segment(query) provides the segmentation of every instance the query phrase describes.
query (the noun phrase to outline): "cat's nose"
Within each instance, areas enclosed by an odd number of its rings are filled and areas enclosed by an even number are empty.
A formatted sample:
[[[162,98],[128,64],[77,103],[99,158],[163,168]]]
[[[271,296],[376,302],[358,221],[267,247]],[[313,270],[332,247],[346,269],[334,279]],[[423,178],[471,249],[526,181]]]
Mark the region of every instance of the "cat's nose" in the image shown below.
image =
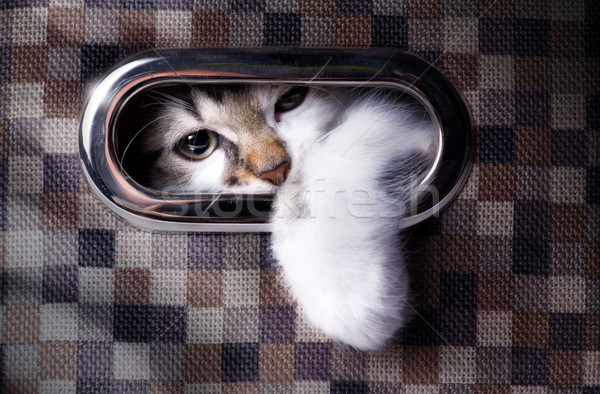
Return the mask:
[[[270,182],[274,185],[278,186],[284,183],[288,175],[291,165],[289,161],[285,161],[280,163],[276,168],[260,173],[258,177],[263,180]]]

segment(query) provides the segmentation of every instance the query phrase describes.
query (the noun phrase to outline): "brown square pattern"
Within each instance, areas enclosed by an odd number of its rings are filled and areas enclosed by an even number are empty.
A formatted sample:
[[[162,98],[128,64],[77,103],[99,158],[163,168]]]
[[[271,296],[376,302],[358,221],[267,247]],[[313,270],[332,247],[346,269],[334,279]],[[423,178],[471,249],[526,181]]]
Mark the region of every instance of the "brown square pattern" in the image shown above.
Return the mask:
[[[11,49],[11,70],[10,74],[12,83],[37,82],[42,82],[45,80],[47,63],[47,47],[44,45],[14,45]]]
[[[584,52],[584,32],[583,25],[577,22],[551,21],[551,49],[552,57],[576,57],[583,56]]]
[[[282,273],[277,270],[265,270],[260,272],[260,285],[259,304],[264,306],[271,305],[283,306],[286,305],[292,305],[294,302],[286,287],[283,283]]]
[[[442,238],[442,251],[441,255],[442,267],[443,270],[454,271],[471,272],[476,270],[478,266],[478,238],[475,236],[462,236],[444,235]]]
[[[136,269],[116,269],[114,276],[114,302],[117,304],[143,304],[148,302],[151,282],[151,273],[149,269]]]
[[[481,164],[479,167],[479,176],[478,199],[486,201],[511,201],[514,199],[515,189],[515,168],[513,165],[493,164]]]
[[[514,72],[515,90],[520,91],[549,91],[551,87],[551,65],[544,58],[536,57],[516,57],[514,60]]]
[[[414,18],[442,18],[444,15],[444,0],[408,0],[407,11],[408,16]]]
[[[479,80],[478,76],[479,70],[479,57],[475,55],[455,53],[444,53],[443,62],[445,74],[450,78],[451,78],[458,88],[462,90],[477,90],[479,87]]]
[[[586,212],[585,205],[575,204],[552,204],[551,209],[551,220],[552,236],[554,240],[563,241],[576,241],[585,238],[586,226]]]
[[[131,45],[146,46],[155,44],[156,35],[156,31],[155,27],[156,23],[156,13],[145,11],[122,11],[120,17],[119,23],[120,29],[120,35],[119,42],[124,45]]]
[[[76,45],[82,43],[84,38],[84,23],[85,21],[83,8],[73,8],[53,7],[48,9],[48,21],[47,40],[49,44],[56,45],[74,44]]]
[[[6,305],[3,311],[3,339],[7,344],[28,343],[33,343],[38,341],[40,337],[41,324],[40,317],[40,310],[38,306],[12,306]]]
[[[191,307],[219,307],[223,305],[222,295],[223,291],[223,283],[222,272],[218,270],[209,270],[201,271],[191,270],[188,271],[187,294],[188,305]]]
[[[79,109],[81,97],[81,90],[80,83],[76,81],[47,81],[45,85],[44,94],[44,113],[47,118],[77,118],[79,115]]]
[[[295,344],[279,344],[261,343],[259,350],[259,379],[264,382],[285,381],[290,381],[294,379],[294,360]]]
[[[337,16],[336,23],[336,39],[335,46],[369,46],[371,43],[371,18],[367,15],[347,15],[343,14]]]
[[[229,14],[222,12],[194,12],[192,16],[192,45],[196,46],[215,47],[219,47],[226,46],[229,41],[229,36],[230,32],[229,27],[230,23]]]
[[[78,213],[79,215],[79,200],[75,193],[61,192],[48,192],[43,195],[43,222],[44,228],[49,230],[66,229],[70,229],[77,228],[79,223]]]
[[[516,160],[519,164],[534,165],[548,165],[550,156],[550,135],[549,130],[533,128],[518,128],[515,133],[515,156]]]
[[[512,340],[512,345],[518,347],[525,347],[543,349],[547,347],[548,343],[549,328],[548,317],[547,313],[538,313],[522,311],[513,311]]]
[[[336,9],[336,1],[334,0],[313,1],[309,0],[300,0],[300,8],[302,13],[311,14],[318,14],[327,15],[334,14]]]
[[[478,295],[478,306],[480,310],[502,310],[507,311],[512,309],[512,295],[514,287],[512,275],[495,273],[487,274],[479,274],[477,297]]]
[[[440,372],[440,357],[439,348],[431,347],[403,347],[403,357],[406,362],[402,362],[402,380],[404,384],[413,385],[433,385],[438,384]]]
[[[41,378],[45,380],[76,380],[77,343],[74,341],[43,341],[41,349]]]
[[[210,344],[192,345],[188,344],[186,348],[186,383],[216,383],[221,381],[221,362],[222,356],[220,344]]]
[[[581,352],[571,351],[551,351],[549,354],[548,366],[549,370],[549,383],[551,387],[562,388],[581,386],[583,379],[583,361]]]

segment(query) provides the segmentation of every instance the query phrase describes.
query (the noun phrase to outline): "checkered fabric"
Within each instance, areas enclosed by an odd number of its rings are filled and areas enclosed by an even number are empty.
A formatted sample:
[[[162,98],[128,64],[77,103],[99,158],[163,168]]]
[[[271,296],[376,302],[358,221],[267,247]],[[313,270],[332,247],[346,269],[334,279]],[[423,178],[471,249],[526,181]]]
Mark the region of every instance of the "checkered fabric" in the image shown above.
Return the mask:
[[[0,387],[2,392],[130,392],[395,392],[600,392],[600,3],[594,0],[397,0],[207,0],[77,0],[0,0]],[[279,270],[269,253],[269,234],[160,234],[137,229],[120,220],[97,201],[80,175],[78,159],[78,117],[89,83],[120,58],[142,49],[163,47],[258,47],[271,46],[361,47],[382,46],[406,49],[428,58],[456,82],[472,108],[478,128],[477,154],[471,177],[456,202],[440,216],[406,232],[414,316],[396,343],[379,352],[365,353],[332,342],[310,326],[278,282]]]

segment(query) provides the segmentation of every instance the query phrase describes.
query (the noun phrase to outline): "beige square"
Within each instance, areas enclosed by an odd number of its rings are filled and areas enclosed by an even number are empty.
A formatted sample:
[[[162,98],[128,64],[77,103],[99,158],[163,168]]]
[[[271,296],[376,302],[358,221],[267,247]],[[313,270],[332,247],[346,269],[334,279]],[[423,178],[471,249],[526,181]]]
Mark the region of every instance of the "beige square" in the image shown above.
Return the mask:
[[[408,45],[410,50],[417,51],[443,51],[444,35],[444,27],[442,19],[408,19]]]
[[[234,271],[228,271],[224,272],[223,281],[223,286],[224,306],[245,306],[258,305],[259,299],[259,270],[236,270]]]
[[[551,123],[553,128],[560,129],[575,129],[580,130],[584,128],[585,124],[585,100],[583,95],[567,94],[554,94],[552,97],[551,107],[552,105]]]
[[[116,342],[114,345],[114,358],[113,363],[114,379],[127,379],[132,380],[149,379],[150,361],[149,363],[150,357],[149,344],[139,343],[126,343]]]
[[[513,228],[513,206],[512,202],[505,202],[488,201],[484,202],[478,202],[478,234],[481,235],[508,236],[512,236]]]
[[[442,347],[440,354],[440,383],[451,383],[474,384],[476,379],[476,353],[474,347],[466,347],[453,346],[449,347]]]
[[[233,13],[230,17],[229,46],[232,47],[258,47],[263,44],[264,36],[264,22],[263,14],[243,14]]]
[[[79,228],[100,228],[110,230],[115,229],[116,216],[102,203],[93,195],[89,194],[79,193]],[[79,185],[83,185],[81,178]]]
[[[116,237],[115,244],[115,266],[121,268],[150,268],[151,266],[152,242],[151,233],[128,231],[118,231]]]
[[[43,111],[44,107],[43,103],[44,95],[44,85],[41,83],[24,83],[20,84],[10,84],[9,87],[10,102],[8,110],[8,118],[38,118],[42,117],[44,113]]]
[[[489,56],[481,56],[480,61],[480,87],[487,89],[514,89],[514,65],[512,56],[501,56],[491,55]]]
[[[56,393],[69,394],[76,394],[77,381],[73,380],[44,380],[40,382],[39,391],[40,394],[52,394]]]
[[[477,332],[477,344],[481,346],[510,347],[511,345],[512,327],[512,313],[510,312],[483,311],[478,313]]]
[[[40,7],[28,7],[24,8],[17,8],[13,9],[12,22],[12,44],[42,44],[46,42],[48,12],[46,8]]]
[[[553,167],[551,170],[551,182],[550,193],[551,201],[555,203],[568,203],[583,204],[585,196],[585,168],[559,167]]]
[[[152,304],[171,305],[186,305],[187,285],[187,272],[183,270],[153,270],[152,275],[150,293],[150,300]]]
[[[183,269],[187,267],[188,242],[188,238],[186,234],[152,234],[152,266],[156,268],[169,268],[174,269],[176,268]]]
[[[92,304],[112,304],[114,296],[114,277],[112,269],[102,268],[95,268],[79,267],[79,301],[83,303]]]
[[[587,292],[585,279],[580,277],[556,276],[551,277],[549,283],[550,291],[550,311],[557,313],[585,313],[586,305],[586,294]]]
[[[329,341],[329,337],[320,330],[314,327],[309,321],[302,309],[299,307],[295,310],[297,311],[296,320],[296,329],[295,336],[296,342],[325,342]]]
[[[47,304],[42,306],[41,311],[41,334],[42,340],[67,340],[76,341],[78,338],[78,308],[77,304]]]
[[[585,17],[585,9],[584,0],[571,0],[567,1],[561,0],[550,0],[550,16],[552,20],[575,21],[583,21]]]
[[[157,11],[156,34],[156,44],[159,46],[173,46],[186,47],[191,45],[192,19],[192,13],[184,11]]]
[[[478,49],[478,26],[477,19],[473,18],[448,18],[444,20],[444,52],[469,53],[477,53]]]
[[[187,339],[188,343],[218,344],[223,341],[223,308],[191,308],[188,313],[187,324]]]
[[[6,255],[6,268],[28,268],[43,267],[45,262],[43,251],[43,240],[44,236],[42,231],[36,230],[31,231],[17,231],[7,233],[5,241]]]
[[[119,10],[92,8],[87,8],[85,11],[86,24],[85,22],[85,41],[89,42],[105,44],[117,44],[119,41]]]
[[[596,386],[600,385],[600,351],[591,351],[585,353],[584,369],[585,373],[584,378],[584,384],[588,386]]]
[[[401,349],[396,346],[390,346],[380,352],[372,353],[368,355],[367,364],[367,375],[369,380],[383,382],[394,382],[398,383],[402,382],[402,364]]]
[[[9,158],[9,171],[8,188],[10,193],[19,194],[19,193],[28,194],[41,193],[43,190],[43,162],[41,157],[37,156],[15,156]]]

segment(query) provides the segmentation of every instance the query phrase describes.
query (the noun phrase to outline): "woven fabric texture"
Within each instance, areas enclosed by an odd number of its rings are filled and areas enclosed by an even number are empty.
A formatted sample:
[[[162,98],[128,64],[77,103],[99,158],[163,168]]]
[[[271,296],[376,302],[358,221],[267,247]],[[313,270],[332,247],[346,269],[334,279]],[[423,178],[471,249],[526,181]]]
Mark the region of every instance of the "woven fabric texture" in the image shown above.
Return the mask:
[[[445,0],[285,0],[174,0],[162,2],[151,0],[0,0],[0,387],[2,392],[85,393],[131,392],[352,392],[395,393],[472,392],[523,393],[572,390],[587,393],[600,393],[600,42],[599,3],[593,0]],[[454,80],[470,104],[478,127],[477,152],[471,177],[457,200],[442,215],[406,232],[414,316],[396,343],[379,352],[363,353],[330,341],[309,325],[278,282],[279,271],[269,252],[269,234],[162,234],[139,230],[118,219],[96,200],[80,174],[78,156],[78,115],[90,83],[118,60],[141,49],[172,47],[258,47],[273,46],[363,47],[382,46],[409,50],[424,56]]]

